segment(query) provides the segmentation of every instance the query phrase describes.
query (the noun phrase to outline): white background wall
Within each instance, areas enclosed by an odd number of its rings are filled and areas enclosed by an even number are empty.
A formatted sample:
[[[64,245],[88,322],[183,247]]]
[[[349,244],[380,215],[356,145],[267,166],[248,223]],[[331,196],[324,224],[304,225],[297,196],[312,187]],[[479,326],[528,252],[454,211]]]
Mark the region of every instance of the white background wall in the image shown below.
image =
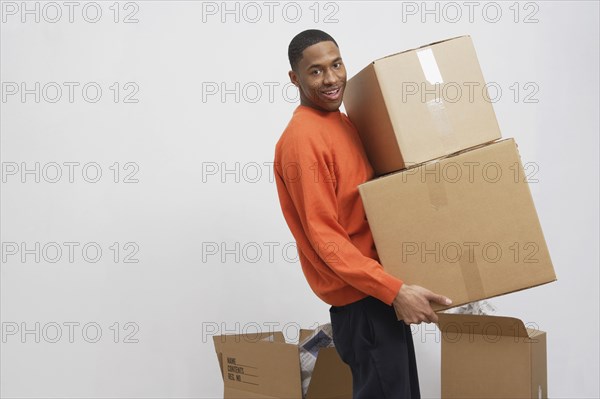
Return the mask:
[[[297,92],[287,87],[287,45],[296,32],[315,27],[328,31],[338,40],[350,77],[375,58],[464,33],[472,36],[486,80],[503,91],[493,104],[504,136],[516,138],[523,161],[535,163],[539,169],[531,188],[559,281],[492,300],[500,314],[518,317],[548,332],[548,376],[550,397],[598,398],[598,280],[598,108],[598,2],[592,1],[457,3],[422,2],[228,3],[229,15],[221,2],[163,1],[76,3],[71,24],[65,3],[26,2],[28,8],[40,11],[25,15],[21,2],[2,1],[1,40],[1,150],[3,178],[1,197],[2,240],[1,297],[2,340],[1,393],[3,397],[209,398],[222,396],[222,383],[211,337],[216,334],[283,328],[292,341],[298,328],[329,322],[328,307],[311,292],[295,259],[293,239],[280,212],[271,167],[275,144],[295,108]],[[439,337],[433,326],[414,328],[423,397],[439,397]],[[39,102],[30,94],[21,99],[21,83],[32,89],[40,81]],[[35,181],[35,173],[22,175],[23,168],[33,169],[39,162],[40,182]],[[76,82],[71,103],[66,82]],[[76,161],[71,183],[67,163]],[[89,182],[98,170],[103,174],[97,183]],[[52,184],[58,164],[63,175]],[[103,251],[97,262],[92,262],[97,247]],[[81,87],[90,82],[87,101]],[[67,242],[75,243],[71,262]],[[93,21],[96,7],[102,12],[98,22]],[[94,85],[103,91],[96,103]],[[55,103],[56,87],[62,88],[62,95]],[[58,245],[63,254],[53,263]],[[138,22],[123,23],[127,14]],[[63,15],[52,24],[58,8]],[[222,87],[231,91],[222,99]],[[87,260],[81,251],[87,243]]]

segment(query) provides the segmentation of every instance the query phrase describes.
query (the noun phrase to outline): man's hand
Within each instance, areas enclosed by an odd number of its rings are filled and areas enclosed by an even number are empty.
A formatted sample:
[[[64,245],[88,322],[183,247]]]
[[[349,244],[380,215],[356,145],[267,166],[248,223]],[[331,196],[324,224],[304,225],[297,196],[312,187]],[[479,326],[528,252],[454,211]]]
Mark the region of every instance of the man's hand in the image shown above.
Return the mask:
[[[441,295],[436,294],[418,285],[413,285],[403,284],[400,289],[393,303],[397,316],[404,321],[406,325],[415,324],[419,324],[423,321],[429,323],[438,321],[438,317],[430,306],[430,301],[443,305],[448,305],[452,303],[450,299]]]

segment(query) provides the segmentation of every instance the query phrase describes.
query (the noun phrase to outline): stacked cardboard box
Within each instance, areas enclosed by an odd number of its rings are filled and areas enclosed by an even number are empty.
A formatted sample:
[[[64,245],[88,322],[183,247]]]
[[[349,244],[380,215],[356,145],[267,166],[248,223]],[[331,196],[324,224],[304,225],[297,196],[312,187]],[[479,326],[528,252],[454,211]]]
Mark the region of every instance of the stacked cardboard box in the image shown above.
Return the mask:
[[[451,298],[455,306],[528,288],[557,280],[554,271],[514,139],[501,139],[500,131],[470,36],[462,36],[389,56],[373,62],[348,81],[344,97],[347,114],[357,127],[369,159],[378,177],[361,185],[359,189],[381,262],[386,270],[410,284],[416,284]],[[497,381],[474,383],[479,388],[471,390],[464,384],[453,384],[463,371],[472,380],[491,381],[478,374],[487,372],[485,368],[458,369],[448,366],[454,362],[469,361],[495,353],[473,343],[468,360],[464,358],[458,344],[443,339],[442,392],[444,397],[516,397],[511,394],[497,396]],[[448,315],[443,318],[448,323],[461,315]],[[545,363],[538,362],[545,376]],[[435,311],[449,308],[435,305]],[[545,395],[545,378],[544,385],[540,390]]]
[[[377,175],[393,172],[468,148],[501,138],[501,134],[470,36],[463,36],[395,54],[373,62],[348,81],[344,95],[344,103],[348,116],[357,127],[371,163]]]

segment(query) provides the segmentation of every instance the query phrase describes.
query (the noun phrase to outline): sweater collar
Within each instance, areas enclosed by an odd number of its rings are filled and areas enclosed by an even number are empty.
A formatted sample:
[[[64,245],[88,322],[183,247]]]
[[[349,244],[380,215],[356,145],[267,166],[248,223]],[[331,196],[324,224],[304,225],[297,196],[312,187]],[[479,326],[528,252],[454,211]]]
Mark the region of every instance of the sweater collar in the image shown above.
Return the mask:
[[[299,112],[306,112],[326,118],[339,118],[341,112],[339,109],[335,111],[324,111],[311,107],[300,104],[299,104],[294,111],[294,115],[295,114]]]

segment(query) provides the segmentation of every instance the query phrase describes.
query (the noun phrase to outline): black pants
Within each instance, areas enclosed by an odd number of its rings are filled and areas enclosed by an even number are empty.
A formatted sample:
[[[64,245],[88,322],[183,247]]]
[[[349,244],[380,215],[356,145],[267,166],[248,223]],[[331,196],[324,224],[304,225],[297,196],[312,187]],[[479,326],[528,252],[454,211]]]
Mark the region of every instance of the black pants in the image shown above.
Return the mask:
[[[340,307],[331,306],[330,313],[335,347],[342,360],[351,367],[353,379],[353,399],[387,399],[420,398],[420,393],[414,348],[411,330],[404,322],[398,321],[393,306],[388,305],[373,297],[369,296],[356,302]]]

